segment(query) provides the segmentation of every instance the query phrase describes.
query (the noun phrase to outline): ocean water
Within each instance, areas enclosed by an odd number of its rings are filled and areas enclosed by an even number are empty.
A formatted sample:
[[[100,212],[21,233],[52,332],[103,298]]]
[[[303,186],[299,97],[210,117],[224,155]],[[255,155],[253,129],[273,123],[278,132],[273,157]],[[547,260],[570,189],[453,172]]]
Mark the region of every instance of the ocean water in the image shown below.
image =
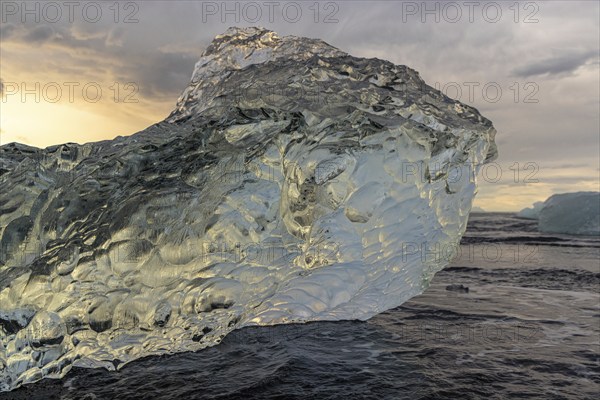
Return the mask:
[[[600,396],[600,238],[537,233],[535,221],[524,220],[507,213],[476,213],[471,215],[461,247],[447,268],[437,274],[426,292],[397,308],[378,315],[365,322],[345,321],[244,328],[229,335],[220,345],[197,352],[151,357],[133,362],[117,372],[75,368],[62,380],[46,380],[0,395],[7,399],[418,399],[498,399],[517,398],[540,399],[591,399]]]

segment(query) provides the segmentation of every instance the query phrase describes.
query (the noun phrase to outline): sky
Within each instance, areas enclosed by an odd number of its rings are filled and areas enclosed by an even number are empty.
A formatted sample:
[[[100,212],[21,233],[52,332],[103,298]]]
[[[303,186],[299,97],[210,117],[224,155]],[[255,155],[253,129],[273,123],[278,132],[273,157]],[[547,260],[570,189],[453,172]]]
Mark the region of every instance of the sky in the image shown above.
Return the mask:
[[[0,6],[0,144],[19,142],[39,147],[68,142],[84,143],[132,134],[166,118],[190,80],[194,65],[211,40],[231,26],[263,26],[280,34],[319,38],[354,56],[381,58],[416,69],[425,81],[451,97],[475,107],[496,126],[499,158],[479,173],[480,188],[474,204],[488,211],[516,211],[557,193],[600,189],[600,1],[463,1],[449,2],[427,1],[241,1],[110,1],[3,1]]]

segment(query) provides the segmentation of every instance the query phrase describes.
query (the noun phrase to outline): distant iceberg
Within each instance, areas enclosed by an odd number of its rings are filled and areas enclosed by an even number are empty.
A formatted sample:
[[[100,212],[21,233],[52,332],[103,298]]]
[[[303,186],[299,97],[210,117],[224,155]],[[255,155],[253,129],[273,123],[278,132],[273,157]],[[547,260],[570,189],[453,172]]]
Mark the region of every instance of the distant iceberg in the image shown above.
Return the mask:
[[[539,214],[544,205],[544,202],[539,201],[541,202],[535,202],[532,207],[526,208],[522,210],[517,213],[517,217],[528,219],[537,219],[539,218]]]
[[[516,215],[523,218],[538,219],[538,230],[542,232],[553,233],[559,233],[575,235],[600,235],[600,192],[576,192],[572,193],[557,194],[550,197],[544,202],[536,202],[532,208],[525,208]]]
[[[545,201],[544,206],[539,214],[538,229],[543,232],[572,234],[575,235],[600,235],[600,192],[578,192],[553,195]]]

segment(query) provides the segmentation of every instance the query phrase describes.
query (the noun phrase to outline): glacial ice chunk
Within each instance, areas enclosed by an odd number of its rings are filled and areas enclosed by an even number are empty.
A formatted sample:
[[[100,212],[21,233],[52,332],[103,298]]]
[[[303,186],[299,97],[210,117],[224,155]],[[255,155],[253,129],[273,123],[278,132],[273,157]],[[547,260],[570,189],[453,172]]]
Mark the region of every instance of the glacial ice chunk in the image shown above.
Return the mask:
[[[263,28],[233,28],[216,38],[199,59],[191,80],[168,119],[131,136],[80,145],[71,143],[39,149],[14,143],[0,146],[0,343],[0,386],[5,391],[45,377],[61,377],[74,365],[115,369],[142,356],[200,349],[219,343],[230,331],[245,326],[322,320],[365,319],[402,303],[425,290],[436,272],[443,268],[463,235],[477,187],[477,169],[496,156],[495,127],[475,109],[449,98],[425,83],[413,69],[378,59],[355,58],[315,38],[282,37]]]

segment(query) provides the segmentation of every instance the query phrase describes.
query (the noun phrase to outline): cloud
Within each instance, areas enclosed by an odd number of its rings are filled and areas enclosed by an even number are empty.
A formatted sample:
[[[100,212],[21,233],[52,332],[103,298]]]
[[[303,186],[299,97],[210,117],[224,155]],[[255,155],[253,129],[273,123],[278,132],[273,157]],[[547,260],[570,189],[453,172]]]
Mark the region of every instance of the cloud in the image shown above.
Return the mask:
[[[18,71],[34,76],[35,80],[46,79],[68,81],[94,81],[105,80],[121,84],[134,83],[139,89],[139,95],[149,100],[163,101],[168,97],[174,103],[189,81],[200,52],[196,49],[170,49],[171,46],[153,46],[154,40],[137,47],[124,27],[107,26],[104,31],[97,26],[86,28],[56,24],[52,26],[45,24],[37,26],[20,25],[11,30],[12,37],[8,45],[16,44],[21,50]],[[30,52],[29,47],[33,43],[45,45],[34,53]],[[40,66],[33,61],[40,57],[46,58],[46,62]]]
[[[588,165],[587,164],[579,163],[563,163],[565,164],[561,164],[553,166],[548,165],[543,168],[550,169],[562,169],[577,168],[581,168],[588,167]]]
[[[157,51],[152,54],[145,54],[129,55],[131,63],[122,67],[115,71],[116,75],[123,77],[118,80],[127,79],[134,82],[139,86],[141,95],[150,98],[157,97],[161,98],[168,97],[174,101],[188,84],[192,74],[194,66],[198,58],[198,54],[186,52],[161,52]]]
[[[2,40],[6,40],[12,36],[12,35],[15,30],[15,25],[14,25],[10,23],[6,23],[1,25],[0,26],[0,39]]]
[[[553,57],[541,60],[535,61],[529,64],[516,68],[512,72],[513,76],[525,78],[547,74],[553,75],[573,73],[577,69],[598,55],[597,51],[587,51],[583,52],[563,54]]]
[[[35,27],[22,37],[25,42],[42,43],[47,41],[51,39],[55,34],[54,30],[51,26],[47,25],[40,25],[42,26]]]
[[[107,46],[119,46],[119,47],[123,46],[124,42],[124,37],[125,31],[123,28],[119,27],[115,29],[111,29],[106,36],[105,42]]]

